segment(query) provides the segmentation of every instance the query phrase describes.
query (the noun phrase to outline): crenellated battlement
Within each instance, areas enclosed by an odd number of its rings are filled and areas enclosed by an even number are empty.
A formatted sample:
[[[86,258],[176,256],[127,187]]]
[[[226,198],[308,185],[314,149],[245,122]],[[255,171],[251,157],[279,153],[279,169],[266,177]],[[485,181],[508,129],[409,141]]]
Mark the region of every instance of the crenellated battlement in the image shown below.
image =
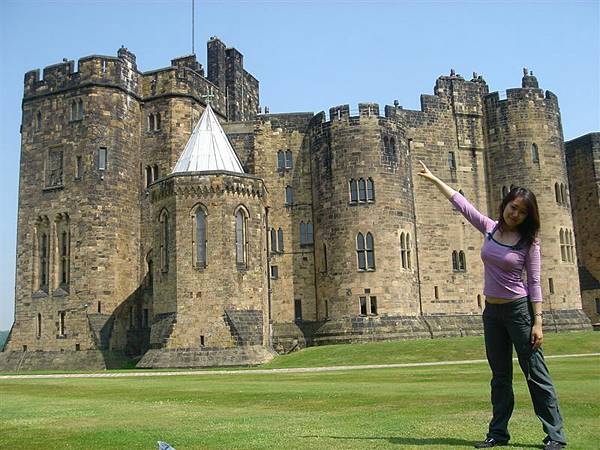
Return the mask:
[[[506,98],[501,98],[501,92],[494,92],[487,95],[484,98],[486,108],[502,107],[507,108],[514,106],[525,104],[532,106],[558,109],[558,100],[556,95],[550,91],[543,91],[542,89],[524,88],[512,88],[505,91]]]
[[[117,57],[98,55],[92,55],[84,57],[78,60],[77,71],[73,60],[64,60],[60,63],[45,67],[40,78],[40,70],[36,69],[26,73],[24,81],[24,99],[40,96],[77,88],[91,84],[101,84],[123,88],[134,95],[139,95],[138,88],[138,74],[135,55],[124,48],[120,48]]]

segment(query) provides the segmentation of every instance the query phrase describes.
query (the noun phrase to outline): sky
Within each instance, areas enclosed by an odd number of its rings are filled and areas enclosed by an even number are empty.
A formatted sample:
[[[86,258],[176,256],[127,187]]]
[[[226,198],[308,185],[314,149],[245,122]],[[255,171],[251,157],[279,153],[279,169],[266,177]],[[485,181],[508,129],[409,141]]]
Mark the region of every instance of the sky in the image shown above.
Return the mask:
[[[351,111],[357,110],[358,102],[371,101],[384,105],[398,100],[405,109],[420,109],[420,94],[432,94],[436,78],[453,70],[470,80],[473,71],[483,76],[492,92],[520,86],[523,66],[531,69],[538,78],[541,87],[558,95],[566,141],[600,129],[600,0],[512,1],[321,0],[317,1],[195,0],[195,54],[206,69],[206,43],[211,36],[217,36],[229,47],[236,47],[244,56],[244,67],[260,81],[260,102],[273,113],[328,110],[331,106],[350,104]],[[147,71],[169,66],[172,58],[192,53],[192,0],[1,0],[0,5],[0,156],[4,170],[0,182],[0,200],[3,213],[0,217],[0,330],[9,329],[13,321],[21,111],[24,73],[30,70],[94,54],[114,56],[122,44],[137,56],[138,70]]]

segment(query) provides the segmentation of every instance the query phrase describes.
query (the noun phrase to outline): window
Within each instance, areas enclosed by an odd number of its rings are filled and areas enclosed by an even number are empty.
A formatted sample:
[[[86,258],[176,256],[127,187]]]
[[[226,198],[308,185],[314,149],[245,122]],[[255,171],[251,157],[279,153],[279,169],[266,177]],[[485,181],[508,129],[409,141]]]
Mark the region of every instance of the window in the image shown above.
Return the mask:
[[[439,293],[438,286],[434,286],[434,297],[437,301],[439,298]]]
[[[161,115],[160,113],[156,113],[155,115],[154,126],[154,131],[160,131],[161,127]]]
[[[77,105],[75,101],[76,100],[72,100],[70,104],[70,121],[72,121],[76,120],[78,116]]]
[[[361,296],[360,298],[359,296],[359,301],[360,315],[365,316],[367,315],[367,303],[366,298],[365,296]]]
[[[39,241],[39,290],[42,290],[48,292],[49,276],[49,234],[46,232],[42,232]]]
[[[394,138],[395,137],[391,137],[389,143],[391,154],[394,155],[396,154],[396,142]]]
[[[285,191],[285,205],[287,206],[291,206],[293,203],[293,190],[291,186],[286,186]]]
[[[198,206],[195,215],[196,228],[195,244],[196,262],[195,266],[198,268],[203,268],[207,266],[207,215],[202,206]]]
[[[559,185],[558,183],[555,183],[554,187],[555,191],[555,199],[557,204],[561,204],[561,195]]]
[[[549,290],[550,294],[554,294],[554,287],[553,278],[549,278],[548,281],[549,286]]]
[[[458,271],[459,264],[458,261],[458,254],[456,250],[452,251],[452,270],[454,271]]]
[[[46,187],[55,187],[63,185],[63,152],[62,148],[58,147],[59,148],[52,148],[48,150],[48,158],[46,170]]]
[[[367,198],[366,189],[366,183],[364,179],[360,178],[358,183],[359,185],[359,202],[366,202]]]
[[[358,270],[366,270],[366,261],[365,242],[364,237],[362,233],[358,233],[356,240],[356,246],[358,265]]]
[[[368,178],[367,181],[367,201],[372,202],[374,201],[374,183],[372,179],[373,178]]]
[[[153,181],[154,181],[158,180],[159,176],[159,168],[157,164],[155,164],[152,169],[152,177]]]
[[[367,265],[367,269],[370,270],[374,270],[375,268],[374,255],[374,240],[372,234],[369,232],[366,237],[366,243]]]
[[[278,277],[278,266],[274,265],[271,265],[270,268],[270,273],[271,279],[277,279]]]
[[[236,259],[236,264],[240,267],[245,267],[247,264],[247,251],[248,247],[247,236],[247,215],[245,210],[243,207],[239,207],[236,212],[235,215]]]
[[[36,130],[39,131],[42,129],[42,115],[40,111],[38,111],[36,117]]]
[[[271,228],[270,232],[271,248],[271,254],[277,253],[278,249],[277,248],[277,237],[275,228]]]
[[[64,336],[66,335],[65,316],[66,315],[65,311],[61,311],[60,313],[59,311],[59,334],[60,336]]]
[[[168,272],[169,246],[169,239],[170,235],[169,228],[169,215],[167,210],[163,209],[159,216],[160,228],[160,266],[162,272]]]
[[[400,237],[401,259],[402,269],[411,269],[411,260],[410,241],[410,237],[409,233],[401,232]]]
[[[148,117],[148,122],[147,131],[150,132],[154,130],[155,128],[155,121],[154,114],[149,114]]]
[[[568,205],[567,204],[567,194],[565,185],[562,182],[560,186],[561,200],[561,204],[564,206]]]
[[[60,234],[60,284],[62,288],[68,287],[70,275],[69,268],[70,243],[69,234],[67,230],[63,229],[63,230]]]
[[[537,145],[534,142],[531,146],[531,158],[533,163],[535,164],[539,164],[539,154]]]
[[[294,312],[295,320],[297,321],[301,321],[302,319],[302,303],[300,299],[295,299],[294,302]]]
[[[566,262],[567,260],[567,254],[565,236],[564,230],[561,228],[559,232],[559,240],[561,257],[561,261]]]
[[[84,100],[80,99],[78,101],[78,119],[83,119],[84,114],[83,101]]]
[[[370,299],[370,311],[371,315],[377,315],[377,299],[375,296],[371,296]]]
[[[284,251],[284,237],[282,228],[280,226],[277,231],[277,246],[278,252],[283,253]]]
[[[357,203],[358,201],[358,181],[353,179],[350,179],[349,183],[350,189],[350,202],[353,203]]]
[[[107,62],[106,60],[102,60],[101,67],[101,69],[102,73],[106,73],[107,69]]]
[[[313,226],[311,222],[307,223],[301,222],[300,227],[300,244],[303,245],[312,245],[313,243]]]
[[[466,259],[464,251],[460,250],[458,256],[458,270],[461,271],[465,272],[466,270]]]
[[[147,166],[145,170],[146,178],[146,187],[148,187],[153,181],[152,168],[149,166]]]
[[[81,179],[83,170],[82,161],[82,156],[76,156],[75,173],[75,179]]]
[[[327,266],[328,263],[327,258],[327,248],[326,243],[323,243],[322,254],[322,271],[320,272],[326,273],[328,269]]]
[[[280,149],[277,153],[277,169],[280,170],[284,170],[285,168],[285,155],[283,151],[281,150]]]
[[[200,337],[200,346],[203,347],[205,346],[205,337],[206,336],[202,335]]]
[[[107,170],[107,148],[105,147],[100,147],[98,150],[98,170],[103,171]]]
[[[288,150],[288,151],[285,152],[285,167],[286,169],[290,169],[293,167],[293,163],[292,152]]]
[[[570,262],[573,263],[575,262],[575,247],[574,242],[573,235],[572,231],[568,230],[568,250],[570,258],[569,259]]]
[[[448,161],[449,169],[452,171],[456,171],[457,166],[456,165],[455,153],[453,151],[449,151],[451,152],[448,152]]]
[[[37,324],[36,329],[37,333],[36,333],[38,338],[41,337],[42,331],[42,317],[40,313],[38,313],[37,316]]]

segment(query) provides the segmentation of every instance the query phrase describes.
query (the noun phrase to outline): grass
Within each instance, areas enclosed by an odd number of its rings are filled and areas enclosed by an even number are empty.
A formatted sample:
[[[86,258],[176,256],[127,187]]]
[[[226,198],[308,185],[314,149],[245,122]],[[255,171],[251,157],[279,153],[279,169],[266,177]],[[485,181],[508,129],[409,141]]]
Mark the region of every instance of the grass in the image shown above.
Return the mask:
[[[179,449],[470,449],[474,441],[484,437],[489,419],[489,369],[485,363],[480,364],[304,373],[257,374],[250,371],[224,375],[132,378],[0,380],[0,438],[7,449],[156,449],[156,440],[164,440]],[[597,437],[600,433],[600,356],[550,360],[548,364],[556,384],[566,425],[570,450],[588,450],[597,448]],[[316,365],[396,362],[435,360],[446,351],[460,359],[473,359],[481,343],[474,338],[432,340],[321,347],[278,358],[270,365]],[[515,365],[515,390],[517,405],[511,424],[512,449],[541,448],[542,429],[532,410],[523,377]],[[591,333],[547,334],[547,353],[585,353],[599,350],[597,336]],[[379,352],[379,357],[367,355]]]

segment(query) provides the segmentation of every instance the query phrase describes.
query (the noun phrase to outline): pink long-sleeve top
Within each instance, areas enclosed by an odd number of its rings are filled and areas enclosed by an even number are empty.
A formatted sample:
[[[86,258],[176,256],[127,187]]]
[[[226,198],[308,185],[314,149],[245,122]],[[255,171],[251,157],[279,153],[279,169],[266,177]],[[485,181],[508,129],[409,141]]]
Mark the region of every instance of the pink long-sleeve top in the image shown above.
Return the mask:
[[[540,281],[541,262],[539,241],[537,239],[528,247],[521,245],[509,246],[498,242],[493,238],[497,227],[497,222],[482,214],[457,191],[451,198],[451,202],[473,226],[486,236],[481,251],[481,258],[484,264],[484,294],[488,296],[509,299],[516,299],[529,296],[531,302],[542,302],[542,295]],[[523,269],[527,275],[527,282],[522,281]]]

